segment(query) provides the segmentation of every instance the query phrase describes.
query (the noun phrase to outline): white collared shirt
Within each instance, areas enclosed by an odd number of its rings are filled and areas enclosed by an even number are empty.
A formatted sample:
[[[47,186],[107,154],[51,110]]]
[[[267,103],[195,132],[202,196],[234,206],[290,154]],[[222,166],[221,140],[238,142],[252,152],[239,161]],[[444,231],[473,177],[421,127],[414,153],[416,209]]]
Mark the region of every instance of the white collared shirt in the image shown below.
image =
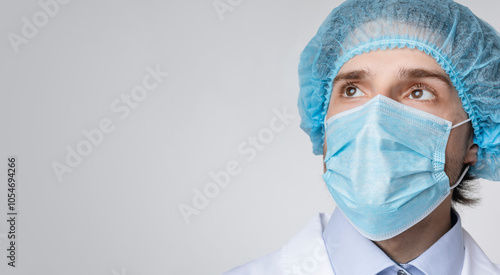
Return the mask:
[[[460,217],[454,210],[452,213],[452,221],[453,227],[426,251],[416,258],[406,264],[400,264],[395,262],[370,240],[361,235],[350,223],[339,209],[336,209],[332,215],[323,233],[323,237],[332,267],[336,275],[352,274],[361,275],[426,275],[443,274],[450,275],[461,274],[465,252],[463,233]]]

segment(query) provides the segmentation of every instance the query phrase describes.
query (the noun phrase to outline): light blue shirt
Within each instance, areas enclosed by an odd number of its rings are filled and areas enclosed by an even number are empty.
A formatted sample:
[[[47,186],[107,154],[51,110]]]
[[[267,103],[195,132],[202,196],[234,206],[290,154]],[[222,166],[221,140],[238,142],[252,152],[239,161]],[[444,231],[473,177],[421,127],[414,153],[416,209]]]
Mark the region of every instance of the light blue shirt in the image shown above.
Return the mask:
[[[352,274],[361,275],[449,275],[460,274],[463,266],[465,251],[462,227],[460,217],[455,211],[452,211],[452,221],[453,227],[426,251],[415,259],[406,264],[400,264],[395,262],[370,240],[361,235],[350,223],[339,209],[336,209],[332,215],[323,233],[323,237],[331,264],[336,275]]]

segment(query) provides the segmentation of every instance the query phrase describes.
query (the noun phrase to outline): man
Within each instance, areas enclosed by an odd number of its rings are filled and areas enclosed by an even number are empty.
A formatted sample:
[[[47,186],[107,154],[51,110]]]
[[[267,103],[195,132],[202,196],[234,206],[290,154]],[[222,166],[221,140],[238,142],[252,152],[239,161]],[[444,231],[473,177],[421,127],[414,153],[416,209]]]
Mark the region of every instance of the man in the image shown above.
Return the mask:
[[[471,204],[475,201],[467,192],[468,180],[474,177],[500,181],[500,38],[493,28],[476,17],[470,10],[450,0],[348,0],[332,11],[302,54],[299,69],[300,82],[299,109],[302,119],[301,128],[311,136],[314,154],[323,154],[325,166],[324,180],[338,207],[330,218],[322,213],[279,251],[228,272],[227,274],[428,274],[500,274],[500,268],[491,262],[461,225],[460,216],[452,208],[453,203]]]

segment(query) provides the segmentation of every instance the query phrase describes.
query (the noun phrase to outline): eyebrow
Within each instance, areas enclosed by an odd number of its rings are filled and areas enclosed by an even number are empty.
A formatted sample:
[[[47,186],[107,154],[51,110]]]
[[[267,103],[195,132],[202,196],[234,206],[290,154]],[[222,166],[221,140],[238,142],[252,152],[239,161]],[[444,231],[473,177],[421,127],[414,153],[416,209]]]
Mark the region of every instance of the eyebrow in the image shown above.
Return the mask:
[[[449,87],[453,87],[453,84],[452,84],[450,79],[447,74],[437,71],[421,69],[415,68],[416,69],[406,68],[400,68],[398,77],[402,79],[409,78],[436,78],[442,81],[448,85]]]
[[[423,78],[436,78],[444,82],[450,87],[454,87],[450,79],[447,74],[438,71],[422,69],[418,68],[400,68],[397,76],[401,79],[412,79]],[[334,78],[333,83],[342,80],[361,80],[371,78],[373,77],[373,73],[368,70],[355,70],[341,73],[340,73]]]
[[[373,77],[373,75],[370,71],[366,70],[354,70],[352,71],[346,72],[337,74],[333,81],[333,83],[334,83],[340,80],[360,80],[369,78]]]

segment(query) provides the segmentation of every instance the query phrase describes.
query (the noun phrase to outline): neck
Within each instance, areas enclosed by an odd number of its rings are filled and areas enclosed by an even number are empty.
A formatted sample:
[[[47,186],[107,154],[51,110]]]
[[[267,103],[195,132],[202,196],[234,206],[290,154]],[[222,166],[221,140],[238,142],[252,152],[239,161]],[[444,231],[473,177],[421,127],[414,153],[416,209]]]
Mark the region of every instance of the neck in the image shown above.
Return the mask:
[[[390,239],[382,241],[374,241],[374,243],[386,253],[391,258],[398,263],[407,263],[416,258],[429,248],[445,234],[451,229],[451,217],[450,213],[451,209],[451,195],[447,199],[430,214],[420,222],[404,232]]]

